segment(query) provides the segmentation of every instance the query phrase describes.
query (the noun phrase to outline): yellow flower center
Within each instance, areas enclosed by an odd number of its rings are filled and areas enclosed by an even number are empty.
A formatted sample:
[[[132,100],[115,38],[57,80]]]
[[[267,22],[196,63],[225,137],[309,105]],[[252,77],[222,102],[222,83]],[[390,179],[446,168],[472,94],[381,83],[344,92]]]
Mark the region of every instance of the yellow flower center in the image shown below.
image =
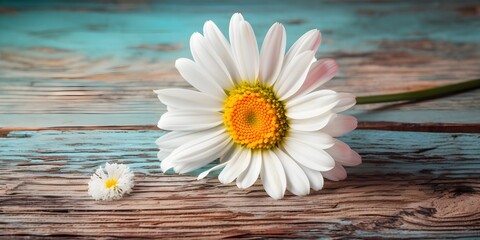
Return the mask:
[[[117,179],[113,178],[110,178],[106,180],[105,185],[106,188],[113,188],[111,187],[116,188],[117,186]]]
[[[279,144],[283,139],[289,127],[285,113],[285,106],[275,95],[272,87],[266,86],[259,82],[251,83],[243,82],[227,93],[228,96],[224,103],[224,107],[223,120],[225,125],[233,140],[238,144],[251,149],[269,149]]]

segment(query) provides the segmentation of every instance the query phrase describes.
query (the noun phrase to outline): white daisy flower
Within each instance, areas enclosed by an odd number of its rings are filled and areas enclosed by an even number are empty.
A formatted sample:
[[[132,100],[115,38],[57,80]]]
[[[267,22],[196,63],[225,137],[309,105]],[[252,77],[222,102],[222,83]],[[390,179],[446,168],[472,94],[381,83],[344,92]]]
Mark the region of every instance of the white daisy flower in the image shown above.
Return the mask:
[[[321,42],[321,33],[317,30],[312,30],[303,35],[286,53],[286,35],[284,27],[276,22],[267,33],[259,53],[253,29],[240,13],[236,13],[231,18],[229,31],[230,44],[212,20],[204,24],[204,34],[194,33],[191,37],[190,44],[193,60],[182,58],[176,61],[175,66],[186,81],[198,90],[166,89],[155,91],[161,102],[168,106],[158,123],[159,128],[173,131],[156,140],[160,150],[161,167],[164,172],[171,169],[179,173],[191,172],[220,158],[220,164],[200,174],[198,178],[203,178],[211,171],[223,168],[217,179],[227,185],[235,180],[238,188],[247,188],[254,184],[259,176],[267,193],[274,199],[282,199],[287,188],[294,195],[307,195],[311,189],[318,190],[323,187],[323,177],[333,180],[340,180],[346,177],[344,166],[352,166],[361,163],[361,157],[346,144],[334,138],[345,134],[355,129],[357,124],[355,117],[339,114],[355,105],[355,96],[348,93],[340,93],[322,88],[322,84],[334,77],[337,71],[337,65],[333,59],[316,59],[315,54]]]
[[[106,164],[104,169],[100,166],[92,176],[88,184],[89,188],[88,193],[96,200],[114,200],[122,198],[124,194],[130,193],[134,185],[134,174],[130,171],[129,167],[123,164],[119,164],[115,163],[111,164],[107,163]]]

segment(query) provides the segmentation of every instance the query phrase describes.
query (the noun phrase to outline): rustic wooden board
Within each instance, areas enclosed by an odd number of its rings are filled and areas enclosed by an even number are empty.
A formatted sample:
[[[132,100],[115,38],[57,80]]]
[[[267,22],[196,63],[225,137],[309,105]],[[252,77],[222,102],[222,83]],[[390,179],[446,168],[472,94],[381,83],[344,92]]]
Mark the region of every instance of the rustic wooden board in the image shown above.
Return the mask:
[[[55,123],[67,117],[58,114],[122,114],[137,115],[135,125],[152,125],[165,108],[160,104],[151,90],[168,87],[189,87],[172,66],[176,57],[189,57],[189,37],[192,32],[201,30],[204,21],[213,19],[225,33],[232,12],[241,11],[254,27],[260,44],[269,26],[275,21],[283,22],[287,29],[289,45],[307,29],[318,28],[323,32],[323,43],[317,57],[331,57],[337,59],[340,69],[339,75],[325,86],[338,91],[348,91],[360,95],[378,94],[421,89],[478,77],[480,73],[480,58],[478,4],[474,1],[407,2],[395,1],[372,3],[359,2],[299,1],[295,3],[273,1],[186,3],[145,1],[84,3],[72,1],[15,1],[2,3],[4,10],[0,12],[0,26],[2,30],[0,41],[0,114],[11,114],[14,120],[0,120],[0,126],[11,126],[12,121],[19,127],[28,127],[32,118],[25,114],[41,114]],[[398,122],[416,122],[417,110],[432,110],[434,114],[422,114],[427,122],[480,122],[479,116],[453,119],[438,118],[438,111],[465,111],[459,116],[479,112],[480,90],[442,99],[414,104],[378,105],[356,106],[356,110],[379,108],[391,110],[413,110],[400,118]],[[108,125],[97,117],[76,118],[70,125]],[[389,113],[374,119],[379,122]],[[42,115],[36,115],[33,119],[42,119]],[[39,127],[53,126],[44,124]]]
[[[335,238],[480,238],[480,90],[440,99],[412,104],[357,105],[351,113],[361,121],[358,130],[342,138],[363,156],[364,164],[347,170],[350,176],[343,182],[326,181],[325,189],[302,198],[289,195],[281,201],[270,200],[259,183],[247,190],[241,190],[232,185],[220,185],[213,176],[198,182],[193,175],[165,175],[160,172],[154,141],[165,132],[156,129],[155,124],[165,110],[151,90],[168,87],[190,88],[173,67],[174,58],[190,56],[188,40],[192,32],[201,31],[203,22],[212,19],[226,32],[231,14],[240,10],[252,24],[260,44],[267,30],[275,20],[285,24],[289,45],[308,29],[317,28],[323,32],[323,44],[316,57],[331,57],[339,61],[340,73],[326,87],[359,95],[379,94],[422,89],[480,77],[480,6],[478,1],[363,1],[297,0],[294,5],[288,1],[121,1],[52,1],[0,1],[0,198],[0,238],[157,238],[161,237],[214,238],[226,237]],[[108,160],[129,164],[136,173],[136,186],[133,193],[120,201],[99,203],[87,196],[87,182],[94,169]]]
[[[357,167],[348,169],[349,179],[339,182],[326,181],[325,189],[304,197],[286,196],[285,200],[275,201],[268,197],[259,183],[247,190],[238,190],[234,184],[222,185],[213,177],[198,182],[193,175],[164,175],[159,172],[154,140],[165,132],[157,130],[129,131],[37,131],[11,132],[8,137],[0,140],[2,155],[0,159],[1,203],[0,236],[60,236],[72,238],[93,236],[114,237],[260,237],[295,237],[344,236],[355,238],[401,237],[406,238],[480,237],[480,178],[478,174],[480,149],[480,134],[423,133],[358,130],[342,139],[363,155],[364,163]],[[109,202],[95,201],[88,196],[86,190],[89,177],[97,166],[109,160],[129,164],[135,172],[137,184],[132,194],[119,201]]]

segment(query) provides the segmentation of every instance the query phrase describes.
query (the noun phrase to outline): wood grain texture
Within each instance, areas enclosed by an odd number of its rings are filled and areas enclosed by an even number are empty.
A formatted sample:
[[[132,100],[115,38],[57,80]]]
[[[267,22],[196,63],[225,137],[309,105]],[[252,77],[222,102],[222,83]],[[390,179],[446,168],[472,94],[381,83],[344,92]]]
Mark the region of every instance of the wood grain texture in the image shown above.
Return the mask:
[[[287,196],[279,202],[269,198],[259,182],[247,190],[241,190],[232,185],[220,185],[214,174],[205,180],[196,181],[195,174],[173,175],[160,173],[154,140],[165,133],[154,126],[165,109],[151,90],[169,87],[191,88],[174,69],[174,59],[189,56],[189,37],[193,32],[202,31],[203,22],[212,19],[226,34],[230,15],[241,11],[254,28],[259,45],[272,22],[282,22],[287,30],[287,47],[307,30],[316,28],[322,31],[322,46],[316,57],[335,57],[340,67],[339,73],[326,87],[359,95],[381,94],[423,89],[480,77],[480,18],[478,1],[333,1],[329,0],[263,1],[108,1],[51,0],[47,1],[0,1],[0,193],[0,238],[24,239],[65,238],[69,239],[152,238],[313,238],[384,239],[480,238],[480,91],[474,91],[432,101],[358,106],[349,112],[360,120],[360,129],[341,139],[362,155],[364,164],[347,170],[350,177],[340,182],[327,181],[324,189],[305,197]],[[129,164],[136,174],[136,186],[132,194],[119,201],[110,202],[94,201],[87,194],[87,183],[95,168],[108,161]]]
[[[0,160],[0,203],[0,236],[61,236],[70,238],[95,236],[152,238],[165,237],[211,238],[230,237],[299,237],[304,238],[324,236],[358,238],[419,238],[480,237],[480,180],[479,176],[480,134],[423,133],[358,130],[342,138],[363,156],[364,163],[357,167],[348,169],[349,176],[346,181],[337,182],[327,181],[324,189],[305,197],[296,197],[288,194],[284,200],[276,201],[268,197],[258,181],[251,189],[239,190],[234,184],[221,185],[213,175],[206,180],[196,181],[194,175],[164,175],[160,173],[154,140],[164,132],[150,130],[52,131],[25,131],[11,132],[6,139],[0,139],[0,147],[3,151]],[[87,194],[87,184],[89,177],[97,166],[109,160],[129,164],[136,174],[136,186],[132,194],[119,201],[105,202],[92,200]]]
[[[323,32],[323,44],[316,57],[336,58],[340,67],[340,73],[326,87],[339,91],[346,91],[361,95],[379,94],[422,89],[479,77],[480,73],[479,17],[464,9],[475,9],[475,2],[467,1],[413,2],[392,1],[373,3],[317,1],[302,0],[293,5],[288,2],[255,1],[224,3],[216,1],[201,4],[193,2],[184,3],[147,1],[124,3],[104,1],[89,4],[72,1],[54,1],[50,2],[26,1],[3,3],[5,11],[0,16],[0,25],[3,29],[0,41],[0,114],[17,114],[16,122],[28,128],[28,114],[48,114],[50,118],[62,118],[61,114],[160,114],[166,110],[158,101],[151,90],[169,87],[191,88],[180,76],[174,68],[174,59],[181,57],[190,57],[188,40],[192,32],[201,31],[203,22],[212,18],[226,34],[229,18],[233,12],[241,11],[252,24],[260,45],[269,26],[275,21],[283,22],[287,30],[288,45],[309,29],[318,28]],[[442,99],[412,104],[365,105],[356,106],[356,110],[367,109],[457,111],[480,112],[480,91],[475,91]],[[448,122],[432,115],[430,122]],[[151,125],[153,121],[147,120],[136,125]],[[91,125],[99,125],[92,117]],[[470,123],[480,122],[477,118]],[[16,22],[15,28],[9,22]]]
[[[154,126],[159,120],[161,113],[149,114],[151,113],[115,114],[108,114],[105,113],[101,114],[4,114],[0,119],[0,129],[4,129],[19,128],[19,129],[30,128],[36,129],[40,128],[73,127],[83,126],[94,127],[105,127],[114,126],[121,127],[144,126]],[[391,127],[404,123],[416,125],[420,124],[429,125],[458,125],[473,126],[480,123],[480,114],[476,111],[457,110],[453,111],[445,110],[390,110],[381,109],[375,110],[346,111],[346,113],[354,116],[360,121],[368,125],[379,124],[382,122],[389,122]]]
[[[370,130],[404,131],[413,132],[434,132],[457,133],[480,133],[480,124],[450,123],[409,123],[387,122],[359,122],[357,129]],[[159,130],[157,126],[151,125],[130,125],[118,126],[111,125],[107,126],[68,126],[46,127],[33,127],[25,128],[27,127],[16,128],[12,127],[0,128],[0,138],[7,138],[11,132],[26,131],[43,131],[54,130],[65,131],[80,130],[84,131],[89,130]]]

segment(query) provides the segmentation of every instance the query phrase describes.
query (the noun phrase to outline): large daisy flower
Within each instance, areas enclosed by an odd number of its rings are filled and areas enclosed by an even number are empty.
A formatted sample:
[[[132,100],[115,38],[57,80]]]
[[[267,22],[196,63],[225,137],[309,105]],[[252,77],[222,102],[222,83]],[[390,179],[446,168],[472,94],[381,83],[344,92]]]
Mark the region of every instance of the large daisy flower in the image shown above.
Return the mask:
[[[206,21],[203,34],[195,33],[191,36],[190,43],[193,60],[182,58],[176,60],[175,66],[185,80],[197,90],[177,89],[164,89],[155,91],[161,102],[167,105],[167,112],[162,115],[158,123],[159,128],[172,131],[157,140],[160,151],[158,155],[163,172],[172,169],[178,173],[188,173],[219,159],[219,164],[199,175],[199,179],[204,178],[211,171],[224,168],[217,177],[224,185],[236,181],[238,188],[249,188],[260,177],[266,191],[273,199],[282,199],[286,189],[296,195],[308,195],[311,189],[318,190],[323,187],[324,177],[333,180],[342,180],[347,176],[343,166],[352,166],[361,163],[361,157],[346,144],[334,138],[345,134],[355,129],[358,123],[353,116],[338,114],[355,105],[355,96],[348,93],[340,93],[322,88],[322,84],[334,77],[337,71],[337,65],[333,59],[316,59],[315,54],[321,42],[321,33],[317,30],[311,30],[300,37],[286,53],[286,35],[284,27],[276,22],[267,33],[259,54],[254,32],[251,26],[238,12],[231,17],[229,29],[230,43],[212,21]]]

